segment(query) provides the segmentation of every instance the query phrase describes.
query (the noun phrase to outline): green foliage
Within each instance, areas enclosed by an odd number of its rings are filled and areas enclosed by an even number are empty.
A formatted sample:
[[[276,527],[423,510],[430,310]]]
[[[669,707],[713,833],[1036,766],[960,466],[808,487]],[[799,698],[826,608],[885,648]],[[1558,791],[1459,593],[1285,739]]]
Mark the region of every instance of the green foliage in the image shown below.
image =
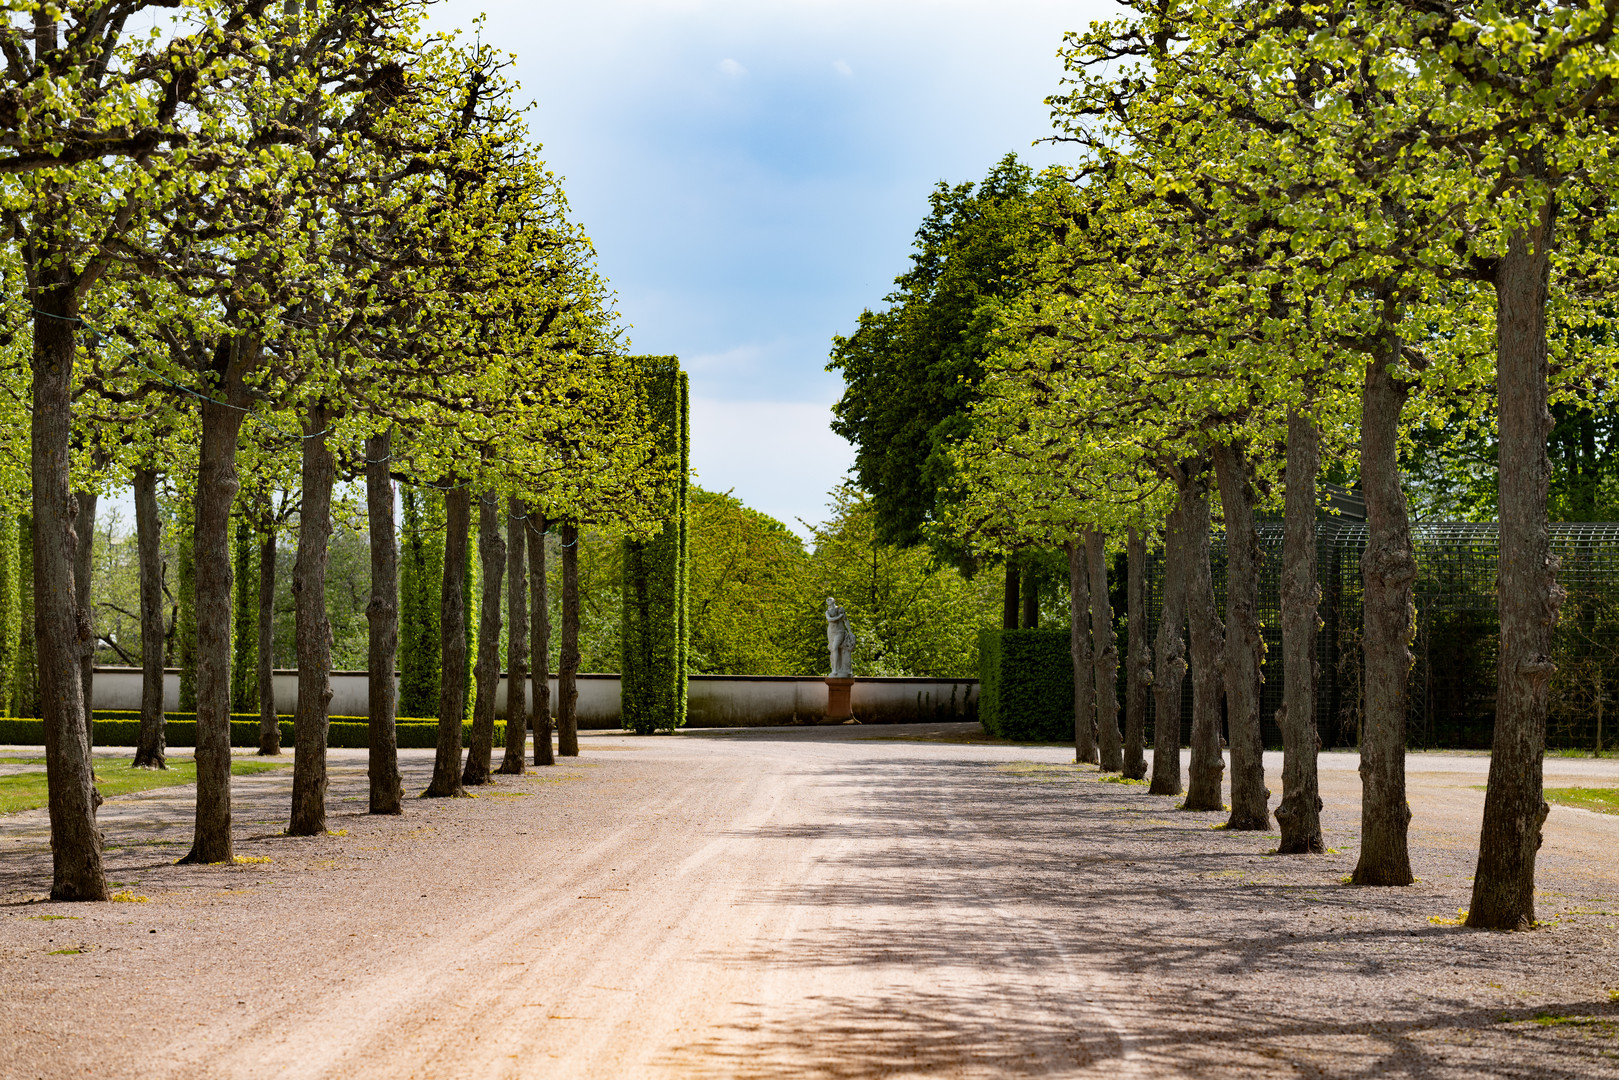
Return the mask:
[[[399,649],[400,691],[399,710],[406,715],[433,716],[439,706],[440,655],[440,591],[442,584],[444,549],[444,508],[442,495],[432,489],[401,486],[403,526],[401,532]]]
[[[924,539],[925,526],[944,517],[944,505],[953,500],[954,466],[946,449],[966,432],[968,407],[978,398],[984,360],[992,348],[993,320],[986,315],[988,301],[1019,293],[1025,279],[1015,232],[1036,185],[1034,173],[1008,153],[979,184],[939,185],[930,196],[931,212],[916,234],[911,270],[899,277],[883,311],[864,311],[852,336],[836,336],[828,370],[841,370],[847,387],[835,410],[834,430],[856,445],[855,475],[869,497],[879,538],[908,547]]]
[[[971,677],[978,669],[978,628],[999,622],[1003,573],[998,568],[969,578],[924,547],[900,548],[879,539],[874,506],[863,493],[848,487],[834,493],[833,519],[814,529],[809,571],[794,624],[799,634],[800,673],[827,672],[829,663],[825,633],[824,600],[833,596],[846,611],[856,642],[853,665],[856,676],[906,676]]]
[[[1063,742],[1073,739],[1074,675],[1069,633],[1065,630],[984,628],[979,632],[980,680],[979,718],[986,732],[994,736],[1015,740]]]
[[[231,708],[236,713],[255,713],[258,708],[257,658],[258,648],[258,574],[257,537],[250,523],[240,517],[233,537],[233,650],[231,680]]]
[[[805,644],[814,645],[814,634],[802,632],[798,624],[813,624],[819,613],[810,582],[810,557],[799,538],[779,521],[748,507],[729,494],[715,494],[694,486],[690,494],[690,556],[689,569],[690,669],[697,673],[781,676],[813,673],[819,665]]]
[[[646,735],[658,730],[674,731],[685,722],[689,627],[688,619],[689,471],[689,404],[687,377],[673,357],[641,358],[648,411],[659,435],[658,454],[677,463],[678,479],[671,492],[661,532],[649,540],[625,538],[622,587],[622,721],[625,729]]]

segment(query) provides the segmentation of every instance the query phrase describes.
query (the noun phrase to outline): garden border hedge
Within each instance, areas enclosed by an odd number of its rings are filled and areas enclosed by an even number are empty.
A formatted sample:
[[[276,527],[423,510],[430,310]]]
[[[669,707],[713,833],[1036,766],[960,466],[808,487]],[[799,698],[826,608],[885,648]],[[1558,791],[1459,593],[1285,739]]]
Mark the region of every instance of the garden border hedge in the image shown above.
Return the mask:
[[[979,719],[987,734],[1013,740],[1063,742],[1072,740],[1074,687],[1070,632],[1065,629],[1015,629],[983,628],[979,635],[980,676]]]
[[[131,712],[96,711],[93,743],[99,747],[133,747],[139,744],[139,714]],[[365,749],[369,747],[369,723],[364,717],[333,717],[329,723],[328,748]],[[397,744],[400,749],[430,749],[436,746],[437,720],[404,717],[396,724]],[[42,745],[44,741],[44,721],[37,719],[0,718],[0,744]],[[165,742],[169,747],[191,747],[195,746],[196,726],[195,713],[167,713],[165,721]],[[234,714],[231,723],[231,746],[239,748],[256,748],[259,744],[259,720],[256,715]],[[282,746],[293,746],[293,723],[290,717],[280,720]],[[497,743],[504,739],[505,722],[496,721],[494,737]],[[470,739],[470,725],[463,725],[463,741]]]

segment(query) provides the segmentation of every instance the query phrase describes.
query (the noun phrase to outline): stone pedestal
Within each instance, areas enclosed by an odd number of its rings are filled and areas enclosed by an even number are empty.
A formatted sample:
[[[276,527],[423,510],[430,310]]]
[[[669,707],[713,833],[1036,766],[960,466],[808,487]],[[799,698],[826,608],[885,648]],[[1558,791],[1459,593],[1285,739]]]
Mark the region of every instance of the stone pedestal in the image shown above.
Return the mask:
[[[825,680],[828,688],[828,704],[825,718],[827,723],[843,723],[853,720],[851,705],[851,690],[854,682],[853,678],[828,676]]]

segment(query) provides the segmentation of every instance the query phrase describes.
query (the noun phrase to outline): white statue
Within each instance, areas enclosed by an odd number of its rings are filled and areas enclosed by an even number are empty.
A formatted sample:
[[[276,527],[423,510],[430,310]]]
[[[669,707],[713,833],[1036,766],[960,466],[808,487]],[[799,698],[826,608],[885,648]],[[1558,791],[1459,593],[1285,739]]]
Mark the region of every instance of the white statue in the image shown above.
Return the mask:
[[[830,678],[852,678],[852,655],[856,640],[849,626],[846,614],[833,598],[828,597],[826,611],[828,645],[831,661]]]

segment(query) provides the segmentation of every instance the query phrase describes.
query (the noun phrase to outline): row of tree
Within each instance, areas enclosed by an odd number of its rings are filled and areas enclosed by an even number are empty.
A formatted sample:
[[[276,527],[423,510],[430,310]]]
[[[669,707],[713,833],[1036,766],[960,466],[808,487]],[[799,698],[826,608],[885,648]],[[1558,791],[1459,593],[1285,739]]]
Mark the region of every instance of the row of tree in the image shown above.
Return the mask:
[[[231,860],[230,717],[234,667],[232,613],[250,605],[231,553],[235,528],[272,538],[285,490],[299,492],[293,585],[299,686],[290,834],[324,832],[331,636],[324,598],[334,487],[342,476],[364,480],[370,543],[371,810],[397,814],[402,796],[392,733],[399,606],[395,481],[438,492],[444,502],[438,751],[429,795],[452,795],[488,776],[503,583],[508,582],[513,675],[526,668],[526,557],[543,583],[543,537],[554,525],[564,548],[564,612],[573,580],[568,553],[581,523],[609,521],[628,533],[650,534],[665,516],[677,469],[663,456],[592,248],[530,140],[497,52],[424,31],[422,3],[94,0],[80,4],[16,3],[0,29],[8,64],[0,80],[0,215],[5,231],[7,395],[0,396],[0,491],[25,494],[30,530],[39,712],[44,720],[56,899],[105,899],[86,688],[93,660],[89,557],[98,490],[126,479],[135,489],[147,695],[160,692],[162,608],[157,492],[160,475],[183,494],[180,587],[194,591],[198,794],[192,862]],[[462,762],[468,606],[464,586],[473,503],[482,573],[472,753]],[[536,709],[536,754],[550,755],[549,708]],[[145,763],[160,764],[162,742],[143,733]],[[562,668],[570,665],[569,623],[563,619]],[[542,620],[535,652],[549,655]]]
[[[1393,0],[1304,5],[1288,0],[1147,4],[1065,40],[1066,87],[1049,101],[1060,140],[1078,152],[1076,165],[1033,178],[1008,161],[979,191],[941,189],[934,218],[953,227],[920,238],[917,264],[888,313],[868,316],[833,356],[852,378],[843,423],[874,433],[905,418],[873,371],[912,350],[937,359],[960,347],[953,413],[917,416],[929,482],[944,495],[921,499],[928,530],[983,556],[1062,546],[1070,559],[1079,756],[1144,776],[1141,730],[1148,692],[1156,695],[1153,791],[1179,794],[1178,705],[1189,656],[1194,698],[1187,807],[1221,808],[1221,711],[1230,733],[1232,828],[1269,827],[1259,719],[1258,513],[1281,506],[1284,522],[1282,586],[1284,789],[1277,813],[1283,852],[1322,851],[1315,731],[1316,526],[1322,465],[1358,482],[1365,499],[1361,854],[1352,880],[1369,886],[1410,884],[1404,733],[1416,570],[1400,459],[1427,445],[1459,445],[1423,429],[1488,430],[1495,443],[1500,537],[1498,711],[1469,925],[1513,929],[1534,923],[1534,863],[1547,810],[1541,787],[1552,635],[1562,595],[1547,537],[1552,411],[1599,416],[1613,361],[1613,145],[1619,113],[1612,68],[1619,3],[1431,5]],[[1124,745],[1112,699],[1104,536],[1129,549],[1129,642]],[[1161,547],[1164,576],[1161,629],[1148,654],[1142,567],[1149,544]],[[1225,531],[1227,588],[1222,619],[1211,578],[1210,541],[1216,500]],[[955,335],[929,345],[930,324],[900,309],[927,307]],[[1569,494],[1593,511],[1598,486],[1590,480]]]

